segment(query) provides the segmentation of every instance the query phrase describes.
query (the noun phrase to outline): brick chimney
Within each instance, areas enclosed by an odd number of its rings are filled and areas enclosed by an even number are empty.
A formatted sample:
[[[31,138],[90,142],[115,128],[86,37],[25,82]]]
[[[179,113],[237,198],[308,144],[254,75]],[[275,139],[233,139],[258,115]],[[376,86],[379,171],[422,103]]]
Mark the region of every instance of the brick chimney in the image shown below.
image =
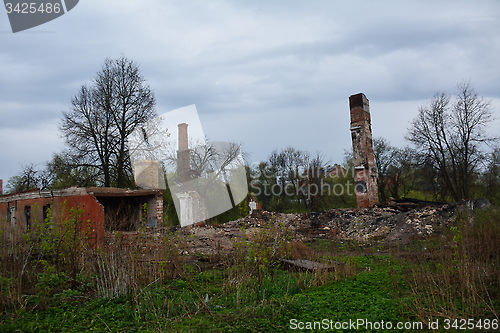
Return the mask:
[[[3,181],[4,180],[0,179],[0,195],[3,195]]]
[[[371,125],[371,121],[369,107],[369,101],[363,93],[349,96],[351,126],[350,126],[353,148],[353,155],[355,171],[355,189],[358,208],[367,208],[372,207],[378,203],[377,169],[376,169],[373,150]]]
[[[179,190],[184,191],[189,190],[190,170],[190,152],[188,146],[188,133],[187,129],[189,124],[184,123],[178,124],[178,139],[177,164],[177,168],[178,182],[180,183]]]

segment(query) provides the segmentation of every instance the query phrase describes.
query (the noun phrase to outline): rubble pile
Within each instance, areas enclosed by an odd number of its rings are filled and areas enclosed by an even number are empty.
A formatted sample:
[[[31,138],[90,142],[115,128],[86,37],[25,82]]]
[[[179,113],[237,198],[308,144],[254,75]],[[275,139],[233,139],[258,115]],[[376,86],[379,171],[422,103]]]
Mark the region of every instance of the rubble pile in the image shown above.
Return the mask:
[[[266,211],[255,210],[251,214],[237,220],[228,222],[220,226],[225,227],[239,228],[243,227],[247,228],[252,227],[260,227],[266,223],[271,222],[277,225],[282,225],[287,228],[290,228],[294,229],[304,227],[309,227],[310,223],[309,219],[306,214],[302,214],[298,213],[292,214],[274,213]]]
[[[392,241],[396,241],[405,242],[416,236],[427,236],[433,233],[436,227],[448,224],[451,220],[452,214],[448,211],[441,210],[434,207],[426,207],[405,212],[400,212],[391,208],[378,208],[359,210],[338,210],[338,216],[327,223],[323,228],[331,232],[335,232],[339,238],[357,240],[368,240],[373,239],[377,240],[386,239]]]
[[[392,240],[401,240],[409,236],[428,236],[434,232],[435,227],[449,223],[452,213],[442,207],[425,207],[402,212],[391,207],[376,207],[369,209],[335,209],[307,214],[273,214],[269,212],[254,212],[248,216],[222,225],[223,228],[251,228],[260,227],[269,221],[300,233],[311,233],[317,238],[329,238],[333,236],[344,239],[367,240],[375,237],[379,239],[388,238]]]
[[[235,237],[243,237],[248,238],[262,228],[271,224],[278,229],[285,229],[290,231],[295,241],[305,242],[317,239],[345,239],[361,241],[369,241],[374,240],[381,241],[405,243],[412,239],[425,237],[434,233],[439,226],[448,225],[453,217],[452,210],[445,206],[430,206],[416,209],[401,211],[393,207],[378,207],[367,209],[335,209],[307,214],[284,214],[257,210],[245,217],[219,225],[204,225],[181,228],[176,231],[187,241],[191,253],[214,253],[224,250],[231,249]]]

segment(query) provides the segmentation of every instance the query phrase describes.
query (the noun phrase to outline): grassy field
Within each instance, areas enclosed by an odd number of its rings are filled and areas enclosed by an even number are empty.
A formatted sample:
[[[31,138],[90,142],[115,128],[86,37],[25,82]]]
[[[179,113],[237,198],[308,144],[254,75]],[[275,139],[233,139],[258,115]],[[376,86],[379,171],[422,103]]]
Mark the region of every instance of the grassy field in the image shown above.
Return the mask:
[[[144,249],[138,238],[137,248],[115,248],[113,254],[86,248],[78,262],[65,256],[54,256],[27,240],[16,253],[4,249],[2,260],[0,332],[273,332],[337,330],[346,332],[379,331],[395,331],[498,331],[498,318],[500,306],[500,276],[499,267],[500,213],[496,210],[478,213],[461,213],[452,227],[442,230],[432,237],[401,246],[374,242],[368,245],[332,239],[306,244],[291,242],[288,232],[270,224],[251,239],[239,239],[233,252],[200,257],[201,261],[186,262],[182,256],[184,241],[168,234],[161,249],[155,248],[155,257],[169,260],[142,262],[137,254]],[[336,270],[307,272],[286,269],[278,259],[285,257],[298,258],[298,253],[307,253],[309,259],[334,265]],[[45,238],[47,251],[55,252],[49,240]]]

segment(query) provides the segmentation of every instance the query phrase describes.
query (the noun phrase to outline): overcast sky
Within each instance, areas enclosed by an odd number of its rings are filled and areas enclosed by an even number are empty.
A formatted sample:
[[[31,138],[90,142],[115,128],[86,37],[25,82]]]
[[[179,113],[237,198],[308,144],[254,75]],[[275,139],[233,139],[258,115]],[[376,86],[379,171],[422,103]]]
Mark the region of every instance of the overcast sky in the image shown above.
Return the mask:
[[[282,0],[250,1],[82,0],[72,11],[52,21],[24,32],[12,33],[5,9],[0,10],[0,177],[5,183],[27,163],[42,164],[65,146],[58,130],[62,110],[69,110],[70,101],[81,85],[90,82],[107,57],[117,58],[123,55],[137,62],[156,96],[158,114],[195,104],[205,133],[211,140],[241,142],[251,161],[264,160],[273,149],[289,146],[321,152],[333,163],[342,161],[343,150],[351,148],[348,97],[362,91],[370,101],[373,137],[385,137],[395,146],[406,146],[404,138],[410,121],[417,115],[418,107],[430,100],[436,91],[455,92],[457,83],[469,79],[478,93],[491,101],[496,117],[500,117],[500,1],[298,1]],[[500,136],[500,125],[497,120],[490,128],[491,133]]]

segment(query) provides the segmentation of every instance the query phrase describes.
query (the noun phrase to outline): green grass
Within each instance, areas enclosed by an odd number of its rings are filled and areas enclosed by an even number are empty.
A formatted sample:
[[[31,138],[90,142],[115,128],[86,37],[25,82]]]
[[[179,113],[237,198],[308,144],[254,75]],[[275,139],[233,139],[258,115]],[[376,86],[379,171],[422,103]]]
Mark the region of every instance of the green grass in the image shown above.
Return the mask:
[[[355,321],[361,319],[374,323],[419,321],[400,305],[402,301],[411,303],[413,297],[401,273],[413,264],[406,259],[399,259],[394,256],[342,256],[337,259],[345,261],[351,260],[355,265],[356,272],[355,276],[336,278],[335,273],[329,273],[330,282],[323,285],[317,283],[317,274],[302,272],[291,272],[275,268],[269,270],[260,282],[254,277],[244,281],[237,281],[237,269],[215,269],[198,273],[191,273],[162,285],[145,288],[134,298],[125,296],[109,300],[100,299],[75,291],[66,291],[53,298],[52,306],[43,312],[36,309],[18,311],[1,319],[0,332],[82,332],[86,331],[101,332],[290,332],[292,324],[321,322],[326,319],[330,323]],[[347,329],[343,332],[366,331],[362,325],[359,330]],[[395,278],[400,287],[397,291],[392,287]],[[314,332],[323,330],[306,330]]]
[[[1,320],[0,331],[9,332],[80,332],[84,331],[107,332],[174,332],[178,331],[195,332],[237,332],[290,331],[290,320],[295,319],[302,321],[318,321],[326,318],[335,321],[354,320],[360,318],[376,321],[394,321],[398,319],[397,303],[387,286],[388,276],[388,269],[394,265],[389,257],[359,257],[354,260],[359,273],[353,277],[345,277],[318,287],[311,287],[315,274],[300,272],[294,273],[278,269],[271,269],[258,285],[254,279],[245,282],[234,281],[232,286],[227,285],[228,271],[213,270],[196,274],[185,280],[179,279],[173,280],[162,286],[156,286],[146,289],[134,300],[128,296],[110,300],[103,300],[89,298],[83,299],[80,293],[65,292],[68,296],[47,311],[23,311]],[[204,302],[208,294],[208,302]]]

